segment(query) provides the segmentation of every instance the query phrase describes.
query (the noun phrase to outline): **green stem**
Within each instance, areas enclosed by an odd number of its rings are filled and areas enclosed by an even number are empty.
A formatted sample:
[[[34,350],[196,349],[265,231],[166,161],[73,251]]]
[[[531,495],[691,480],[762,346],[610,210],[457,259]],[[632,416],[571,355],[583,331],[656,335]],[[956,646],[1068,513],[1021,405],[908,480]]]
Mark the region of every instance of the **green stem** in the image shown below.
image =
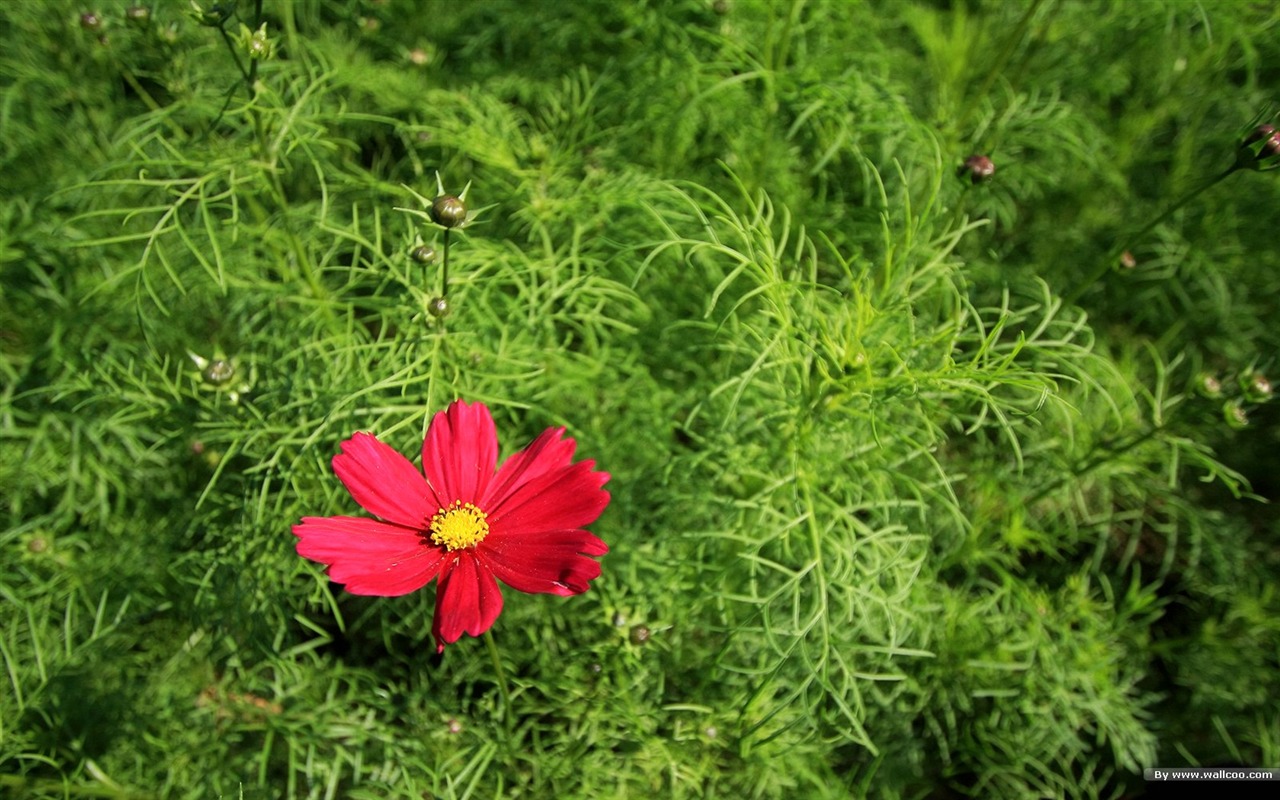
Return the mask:
[[[441,297],[447,298],[448,288],[448,270],[450,242],[450,229],[446,228],[443,235],[442,275],[442,282]]]
[[[249,73],[247,78],[251,95],[253,90],[253,86],[256,81],[259,63],[258,59],[250,59]],[[262,25],[263,7],[264,0],[256,0],[255,5],[255,13],[253,27],[255,31]]]
[[[245,83],[251,99],[253,99],[253,82],[250,71],[245,68],[239,57],[234,43],[224,27],[219,25],[218,30],[228,48],[232,58]],[[256,63],[251,59],[251,67],[256,67]]]
[[[226,21],[224,19],[222,23],[218,25],[218,30],[228,48],[232,58],[245,83],[247,93],[251,102],[255,97],[254,86],[257,76],[259,63],[258,59],[250,58],[247,70],[241,61],[235,45],[224,26]],[[254,31],[261,25],[264,0],[256,0],[253,28]]]
[[[971,110],[979,106],[978,100],[987,96],[995,80],[1008,64],[1018,46],[1024,38],[1032,20],[1044,0],[1035,0],[1027,8],[1014,29],[1006,39],[1003,50],[993,63],[978,91],[971,102],[965,105],[965,112],[966,118]]]
[[[491,657],[503,705],[502,716],[509,729],[513,718],[511,695],[498,649],[491,630],[486,632],[483,637]]]
[[[1241,168],[1239,164],[1234,164],[1223,172],[1210,178],[1181,198],[1137,233],[1129,237],[1123,246],[1117,250],[1117,255],[1130,247],[1145,236],[1174,213],[1186,205],[1189,201]]]
[[[225,20],[216,27],[227,47],[233,61],[244,83],[250,102],[255,99],[254,87],[256,79],[258,64],[257,59],[250,59],[250,65],[247,70],[240,59],[233,41],[224,26]],[[204,135],[208,135],[224,116],[235,94],[234,84],[228,92],[222,107]],[[260,22],[263,3],[259,0],[256,6],[256,19]]]
[[[1242,168],[1238,162],[1219,174],[1211,177],[1187,193],[1136,233],[1128,237],[1121,246],[1114,248],[1109,254],[1080,285],[1063,300],[1066,305],[1073,304],[1100,279],[1113,268],[1116,261],[1120,256],[1194,198]]]
[[[1165,425],[1158,425],[1118,446],[1105,448],[1105,452],[1093,457],[1083,464],[1075,468],[1070,476],[1062,478],[1050,484],[1025,501],[1024,506],[1033,505],[1064,486],[1070,481],[1075,481],[1088,474],[1102,465],[1132,450],[1153,438],[1165,429]]]

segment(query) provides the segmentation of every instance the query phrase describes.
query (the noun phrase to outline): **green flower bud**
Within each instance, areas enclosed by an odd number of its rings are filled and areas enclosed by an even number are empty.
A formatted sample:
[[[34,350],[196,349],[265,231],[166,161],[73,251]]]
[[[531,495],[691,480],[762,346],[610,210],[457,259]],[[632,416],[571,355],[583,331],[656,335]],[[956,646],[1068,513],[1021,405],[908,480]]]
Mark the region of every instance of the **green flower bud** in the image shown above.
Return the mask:
[[[1234,430],[1240,430],[1248,427],[1249,423],[1248,415],[1239,399],[1234,399],[1223,404],[1223,414],[1227,425]]]
[[[234,377],[235,371],[233,364],[229,360],[216,358],[209,361],[202,374],[205,380],[211,384],[216,385],[221,385],[226,383]]]
[[[188,350],[188,354],[195,366],[199,380],[198,386],[203,390],[226,394],[232,403],[238,403],[241,397],[251,391],[256,380],[256,368],[249,362],[247,371],[239,369],[236,362],[218,350],[212,357],[206,358]]]
[[[425,264],[430,263],[434,261],[436,257],[436,253],[434,249],[427,245],[421,245],[414,248],[410,254],[413,260]]]
[[[639,646],[646,644],[650,640],[651,632],[647,626],[643,625],[636,625],[630,629],[629,638],[632,644]]]
[[[1269,380],[1259,371],[1249,371],[1242,374],[1239,379],[1241,389],[1246,400],[1253,403],[1263,403],[1271,399],[1273,390]]]
[[[427,308],[429,314],[438,319],[441,319],[447,316],[451,310],[448,302],[444,296],[432,298],[428,303]]]
[[[246,26],[242,24],[240,29],[239,40],[242,48],[252,60],[263,60],[270,59],[274,53],[274,45],[267,33],[267,24],[263,23],[257,31],[252,31]]]
[[[433,222],[446,228],[453,228],[462,225],[466,220],[467,209],[463,200],[456,196],[450,195],[441,195],[434,200],[429,211],[429,215]]]
[[[99,14],[92,12],[86,12],[81,14],[79,20],[81,28],[88,31],[95,32],[99,31],[102,26],[102,19]]]
[[[151,13],[150,9],[144,6],[131,6],[125,10],[126,21],[130,24],[140,27],[147,25],[150,21],[151,17]]]
[[[1196,392],[1205,397],[1211,399],[1219,399],[1222,395],[1222,386],[1220,380],[1214,375],[1207,373],[1203,373],[1196,378]]]
[[[192,8],[188,13],[198,24],[209,27],[221,27],[234,14],[234,8],[230,4],[222,3],[215,3],[206,11],[196,1],[192,0],[191,4]]]

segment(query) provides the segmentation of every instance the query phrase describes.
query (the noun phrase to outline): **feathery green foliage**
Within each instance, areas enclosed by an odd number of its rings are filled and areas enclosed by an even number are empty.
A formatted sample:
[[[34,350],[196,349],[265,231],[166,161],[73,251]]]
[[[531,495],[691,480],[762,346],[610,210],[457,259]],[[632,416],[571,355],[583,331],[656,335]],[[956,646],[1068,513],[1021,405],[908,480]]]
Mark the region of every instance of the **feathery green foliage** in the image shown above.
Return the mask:
[[[584,0],[572,3],[279,0],[91,7],[53,0],[0,6],[0,540],[0,789],[26,797],[1031,797],[1110,798],[1142,792],[1141,769],[1158,765],[1280,765],[1280,610],[1275,478],[1276,414],[1259,380],[1275,367],[1280,281],[1271,234],[1277,180],[1264,150],[1237,151],[1240,138],[1271,117],[1280,14],[1264,5],[1228,3],[885,3],[844,0]],[[562,425],[611,477],[612,504],[592,529],[610,545],[602,578],[574,599],[511,592],[487,644],[467,637],[436,657],[430,636],[434,589],[398,598],[353,597],[296,554],[290,529],[302,516],[357,513],[328,464],[344,438],[363,430],[412,455],[433,415],[457,397],[489,404],[507,455],[549,425]],[[469,223],[446,234],[424,212],[439,188],[468,195]],[[997,165],[985,181],[956,169],[975,152]],[[449,316],[433,316],[447,246]]]

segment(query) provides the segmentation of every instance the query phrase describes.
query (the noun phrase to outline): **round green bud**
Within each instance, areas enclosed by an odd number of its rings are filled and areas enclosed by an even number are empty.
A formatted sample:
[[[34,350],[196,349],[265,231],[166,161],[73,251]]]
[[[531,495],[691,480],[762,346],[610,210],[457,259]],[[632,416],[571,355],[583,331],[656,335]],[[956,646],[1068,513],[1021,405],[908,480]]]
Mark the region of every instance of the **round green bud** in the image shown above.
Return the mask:
[[[1250,371],[1241,375],[1239,381],[1245,399],[1254,403],[1263,403],[1271,399],[1273,392],[1272,386],[1268,378],[1259,371]]]
[[[460,198],[450,195],[442,195],[434,200],[430,209],[429,214],[432,221],[446,228],[453,228],[462,225],[466,220],[467,209],[465,203]]]
[[[1207,373],[1203,373],[1197,377],[1195,387],[1197,392],[1203,396],[1210,399],[1216,399],[1222,396],[1222,386],[1220,380],[1214,375]]]
[[[650,640],[651,632],[647,626],[641,625],[637,625],[630,629],[629,637],[632,644],[638,645],[644,645]]]
[[[228,360],[222,359],[214,359],[208,363],[203,373],[204,380],[212,384],[219,385],[224,384],[231,380],[235,373],[234,365]]]
[[[148,7],[142,6],[131,6],[126,9],[125,14],[126,20],[131,24],[139,26],[144,26],[151,20],[151,11]]]
[[[427,245],[421,245],[416,247],[412,250],[410,255],[414,261],[425,264],[433,262],[436,257],[436,253],[434,249]]]
[[[1239,399],[1224,402],[1223,409],[1224,420],[1229,427],[1235,430],[1240,430],[1248,427],[1249,423],[1248,415]]]
[[[430,300],[427,305],[427,309],[430,314],[437,319],[441,319],[448,315],[451,309],[449,304],[445,297],[435,297]]]

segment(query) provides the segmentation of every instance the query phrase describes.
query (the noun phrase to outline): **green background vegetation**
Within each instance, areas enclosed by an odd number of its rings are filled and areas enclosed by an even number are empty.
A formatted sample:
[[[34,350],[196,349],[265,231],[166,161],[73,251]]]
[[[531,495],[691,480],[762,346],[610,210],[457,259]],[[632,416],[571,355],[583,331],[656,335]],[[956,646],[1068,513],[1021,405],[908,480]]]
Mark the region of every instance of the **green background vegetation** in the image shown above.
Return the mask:
[[[0,3],[0,793],[35,797],[458,798],[535,797],[1112,797],[1143,792],[1143,766],[1280,764],[1280,554],[1276,517],[1276,407],[1244,398],[1239,376],[1272,370],[1280,334],[1275,175],[1245,169],[1205,189],[1135,241],[1132,234],[1236,161],[1239,138],[1272,112],[1280,66],[1280,12],[1269,2],[910,2],[269,0],[262,10],[272,56],[250,65],[246,25],[258,28],[253,0],[195,19],[187,2],[156,2],[142,25],[127,22],[124,2]],[[290,526],[302,516],[358,513],[328,465],[341,440],[363,429],[414,455],[430,416],[457,396],[490,404],[506,455],[550,425],[563,425],[612,478],[613,503],[592,529],[613,548],[591,592],[569,599],[514,593],[492,631],[512,700],[504,704],[484,643],[467,637],[436,658],[429,635],[434,589],[395,599],[350,597],[294,552]],[[424,312],[440,275],[408,254],[442,234],[403,210],[436,193],[436,174],[479,213],[451,244],[451,314],[442,325]],[[237,373],[224,385],[204,380],[189,354],[230,359]],[[990,154],[997,172],[976,185],[955,172],[969,154]],[[1195,392],[1204,374],[1222,381],[1221,398]],[[1230,427],[1235,401],[1250,424]]]

